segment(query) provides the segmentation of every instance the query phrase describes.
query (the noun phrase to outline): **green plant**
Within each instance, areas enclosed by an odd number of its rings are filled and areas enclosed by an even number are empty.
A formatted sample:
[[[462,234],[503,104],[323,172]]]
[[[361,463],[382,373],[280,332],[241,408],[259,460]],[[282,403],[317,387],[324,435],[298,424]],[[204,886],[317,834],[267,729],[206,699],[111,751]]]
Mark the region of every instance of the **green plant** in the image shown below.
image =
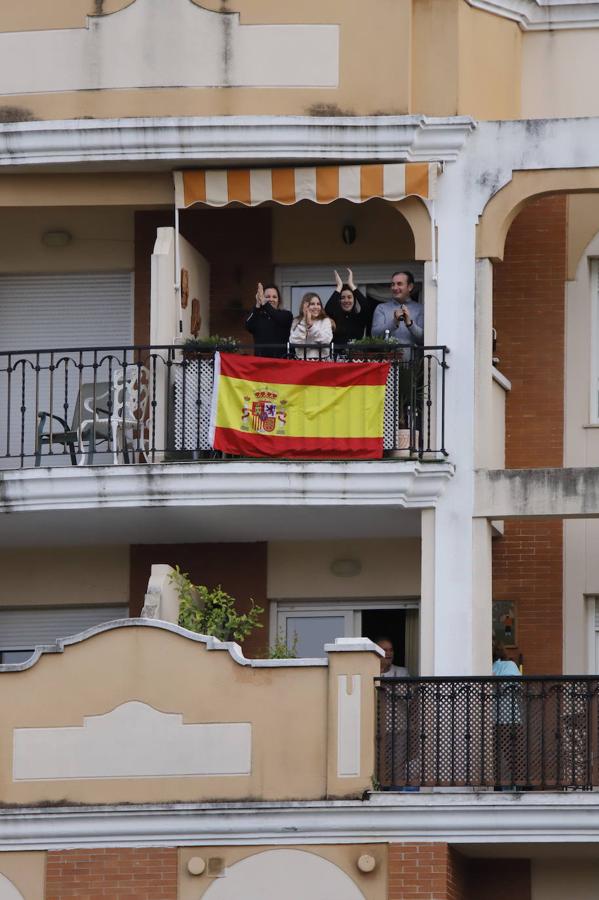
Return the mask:
[[[298,636],[295,632],[291,647],[289,647],[286,640],[280,636],[278,636],[274,643],[269,646],[268,655],[268,659],[293,659],[297,658],[297,652]]]
[[[241,642],[256,628],[264,627],[258,619],[264,611],[251,600],[250,610],[246,613],[238,613],[235,607],[236,601],[218,585],[213,591],[202,585],[195,585],[190,579],[187,573],[182,573],[178,566],[170,577],[178,592],[180,604],[178,624],[191,631],[216,637],[224,641],[233,639]]]
[[[384,351],[393,350],[401,345],[401,342],[396,338],[390,336],[386,339],[382,337],[365,336],[357,339],[353,339],[348,342],[348,346],[351,350],[352,348],[374,349]]]
[[[187,338],[182,345],[184,352],[189,352],[214,351],[218,350],[225,351],[234,351],[238,349],[240,345],[240,341],[230,336],[226,337],[218,335],[213,335],[199,338]]]

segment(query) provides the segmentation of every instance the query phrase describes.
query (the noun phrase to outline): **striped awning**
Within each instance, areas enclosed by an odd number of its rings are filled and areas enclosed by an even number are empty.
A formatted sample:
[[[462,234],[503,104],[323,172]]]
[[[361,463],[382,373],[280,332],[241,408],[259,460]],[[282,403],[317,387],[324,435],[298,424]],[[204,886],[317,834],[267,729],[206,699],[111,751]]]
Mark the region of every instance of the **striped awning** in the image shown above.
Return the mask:
[[[397,201],[413,194],[425,199],[433,198],[437,171],[437,163],[395,163],[388,164],[346,165],[282,168],[228,169],[224,170],[204,169],[175,172],[176,207],[183,209],[198,204],[220,207],[235,203],[253,207],[268,201],[290,206],[304,199],[325,205],[341,198],[359,204],[375,197]]]

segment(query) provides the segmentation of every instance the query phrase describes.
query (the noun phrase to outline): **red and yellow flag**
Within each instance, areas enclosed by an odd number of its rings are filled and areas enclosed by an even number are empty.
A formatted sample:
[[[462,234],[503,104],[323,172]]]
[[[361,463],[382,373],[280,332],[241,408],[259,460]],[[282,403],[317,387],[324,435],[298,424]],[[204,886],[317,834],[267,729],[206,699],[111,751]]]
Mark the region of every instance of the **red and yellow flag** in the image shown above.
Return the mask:
[[[364,459],[381,458],[383,451],[383,422],[385,387],[389,371],[389,363],[343,363],[285,360],[239,356],[232,354],[216,354],[211,426],[212,446],[221,452],[251,457],[333,459]]]

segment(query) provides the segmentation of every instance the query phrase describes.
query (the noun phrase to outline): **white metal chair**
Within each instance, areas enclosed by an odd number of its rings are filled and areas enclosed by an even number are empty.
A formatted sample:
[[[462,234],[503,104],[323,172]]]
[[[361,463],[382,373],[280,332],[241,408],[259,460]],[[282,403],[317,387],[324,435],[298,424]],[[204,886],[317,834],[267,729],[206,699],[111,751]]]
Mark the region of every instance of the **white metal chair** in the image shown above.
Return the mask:
[[[93,458],[97,436],[107,441],[108,449],[113,455],[113,463],[118,464],[118,453],[122,452],[125,464],[129,462],[129,452],[139,451],[148,461],[148,438],[149,422],[147,415],[149,372],[143,365],[129,364],[116,370],[113,375],[110,396],[111,401],[106,408],[92,407],[93,397],[83,401],[84,412],[79,427],[80,465],[85,465]]]

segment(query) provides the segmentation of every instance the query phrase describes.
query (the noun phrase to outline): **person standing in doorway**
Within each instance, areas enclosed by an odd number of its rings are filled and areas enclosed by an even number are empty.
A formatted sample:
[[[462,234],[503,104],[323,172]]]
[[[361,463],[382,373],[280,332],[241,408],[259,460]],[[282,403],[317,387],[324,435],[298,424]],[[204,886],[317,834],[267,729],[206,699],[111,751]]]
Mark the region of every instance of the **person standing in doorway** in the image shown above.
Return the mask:
[[[382,636],[376,639],[375,643],[384,651],[385,655],[380,661],[381,669],[381,677],[396,678],[409,677],[409,672],[407,668],[403,666],[398,666],[393,663],[394,653],[394,647],[390,637]]]

